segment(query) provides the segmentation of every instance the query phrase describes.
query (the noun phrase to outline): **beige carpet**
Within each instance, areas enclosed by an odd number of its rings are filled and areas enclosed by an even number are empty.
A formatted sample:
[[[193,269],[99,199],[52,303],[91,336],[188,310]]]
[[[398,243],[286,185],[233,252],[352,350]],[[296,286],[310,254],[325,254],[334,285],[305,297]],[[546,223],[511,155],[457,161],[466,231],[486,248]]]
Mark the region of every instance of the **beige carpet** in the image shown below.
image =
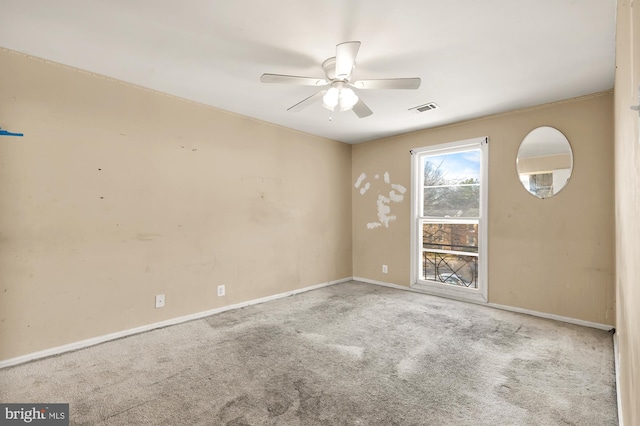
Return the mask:
[[[353,282],[341,284],[151,332],[11,368],[0,370],[0,402],[70,402],[71,425],[508,425],[617,425],[612,336],[606,332],[385,287]]]

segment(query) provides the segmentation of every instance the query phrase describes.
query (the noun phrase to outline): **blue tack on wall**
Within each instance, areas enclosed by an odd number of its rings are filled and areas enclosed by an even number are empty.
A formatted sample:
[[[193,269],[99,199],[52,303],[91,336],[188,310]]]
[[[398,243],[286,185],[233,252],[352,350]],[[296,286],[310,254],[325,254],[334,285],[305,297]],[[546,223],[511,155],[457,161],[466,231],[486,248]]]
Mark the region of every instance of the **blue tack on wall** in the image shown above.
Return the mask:
[[[13,136],[22,137],[23,135],[23,133],[15,133],[5,130],[0,127],[0,136]]]

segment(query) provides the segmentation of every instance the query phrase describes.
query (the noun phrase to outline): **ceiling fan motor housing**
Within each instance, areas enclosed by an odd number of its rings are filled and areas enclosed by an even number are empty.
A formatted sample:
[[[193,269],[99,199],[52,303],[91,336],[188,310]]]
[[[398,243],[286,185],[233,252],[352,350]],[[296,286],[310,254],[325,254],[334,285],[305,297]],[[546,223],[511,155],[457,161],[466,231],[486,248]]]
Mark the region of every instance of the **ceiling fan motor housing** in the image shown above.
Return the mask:
[[[322,63],[322,67],[328,80],[332,81],[336,79],[335,69],[336,71],[336,57],[332,57],[327,59]]]

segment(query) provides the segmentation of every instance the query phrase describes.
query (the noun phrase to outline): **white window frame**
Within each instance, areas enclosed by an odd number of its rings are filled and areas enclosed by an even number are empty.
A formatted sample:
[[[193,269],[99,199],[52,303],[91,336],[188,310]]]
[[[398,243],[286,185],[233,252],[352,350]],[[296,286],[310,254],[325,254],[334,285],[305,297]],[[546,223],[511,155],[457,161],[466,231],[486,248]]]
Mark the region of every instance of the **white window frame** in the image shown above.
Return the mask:
[[[471,139],[419,148],[411,150],[411,266],[410,280],[412,288],[431,294],[456,299],[484,303],[488,303],[488,246],[487,242],[488,234],[487,226],[488,216],[488,137],[481,137]],[[481,155],[480,186],[480,215],[478,223],[479,242],[478,251],[478,288],[467,288],[419,279],[419,270],[422,266],[422,240],[419,234],[421,228],[419,225],[422,219],[420,215],[420,207],[423,194],[422,189],[424,174],[421,165],[421,157],[459,152],[471,149],[480,149]]]

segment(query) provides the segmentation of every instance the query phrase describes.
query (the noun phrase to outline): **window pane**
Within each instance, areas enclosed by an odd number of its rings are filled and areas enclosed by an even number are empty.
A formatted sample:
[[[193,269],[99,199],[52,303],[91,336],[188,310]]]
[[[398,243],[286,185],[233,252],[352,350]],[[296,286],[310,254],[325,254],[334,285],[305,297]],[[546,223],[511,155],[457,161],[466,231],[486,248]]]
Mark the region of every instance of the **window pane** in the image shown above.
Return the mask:
[[[478,258],[474,256],[464,256],[424,251],[422,261],[422,279],[425,280],[435,281],[443,284],[471,288],[477,288],[477,262]]]
[[[462,224],[440,223],[423,223],[423,248],[426,249],[478,253],[478,224]]]
[[[446,154],[427,156],[423,156],[424,186],[432,186],[449,185],[469,183],[479,183],[480,175],[480,166],[481,154],[479,149],[473,150]]]
[[[424,188],[424,195],[423,216],[438,217],[479,217],[480,197],[480,191],[479,184],[474,185],[456,186],[451,186],[428,188]]]
[[[480,183],[480,166],[481,154],[479,149],[461,152],[429,156],[425,156],[422,161],[424,177],[423,183],[424,187],[423,194],[423,216],[438,217],[479,217]]]

